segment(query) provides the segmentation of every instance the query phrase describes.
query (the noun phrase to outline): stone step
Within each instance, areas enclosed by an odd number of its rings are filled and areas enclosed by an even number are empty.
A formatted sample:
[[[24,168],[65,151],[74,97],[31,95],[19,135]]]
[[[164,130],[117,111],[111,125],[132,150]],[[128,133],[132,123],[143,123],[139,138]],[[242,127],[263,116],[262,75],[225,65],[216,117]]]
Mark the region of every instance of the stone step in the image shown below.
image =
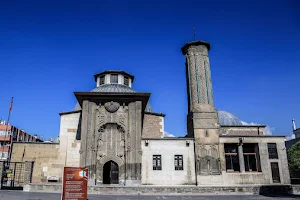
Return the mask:
[[[210,194],[248,194],[300,194],[300,186],[282,185],[255,185],[233,186],[197,186],[193,185],[179,186],[135,186],[129,187],[125,186],[113,185],[103,186],[88,186],[88,194],[98,194],[107,195],[105,194],[114,195],[150,195],[154,194],[159,195],[197,195],[201,194],[205,195]],[[32,183],[24,186],[23,191],[29,192],[62,193],[62,184],[36,184]]]

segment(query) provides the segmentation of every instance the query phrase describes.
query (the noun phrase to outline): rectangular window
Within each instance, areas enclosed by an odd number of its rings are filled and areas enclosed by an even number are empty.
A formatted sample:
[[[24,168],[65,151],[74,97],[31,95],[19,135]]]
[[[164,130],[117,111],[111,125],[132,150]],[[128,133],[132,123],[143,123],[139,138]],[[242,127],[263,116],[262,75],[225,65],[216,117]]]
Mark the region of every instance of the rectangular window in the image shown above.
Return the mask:
[[[6,152],[2,152],[2,158],[8,158],[8,153]]]
[[[105,82],[105,76],[101,76],[100,79],[100,85],[103,85]]]
[[[153,155],[153,170],[161,170],[162,169],[161,164],[161,155]]]
[[[224,144],[225,155],[226,165],[226,171],[231,172],[236,172],[240,171],[239,161],[238,154],[238,144]]]
[[[175,163],[175,170],[183,170],[183,156],[181,155],[175,155],[174,163],[175,161],[174,165]]]
[[[255,153],[249,153],[245,154],[244,152],[245,171],[254,172],[258,171],[257,168],[257,161]]]
[[[248,172],[261,172],[260,162],[260,158],[259,153],[258,144],[254,143],[244,143],[243,146],[244,159],[245,167],[245,171]]]
[[[118,75],[116,74],[111,74],[110,77],[110,83],[112,84],[116,83],[117,85],[118,81]]]
[[[129,85],[129,78],[128,77],[124,77],[124,85],[130,86]]]
[[[271,168],[273,183],[280,183],[280,178],[279,167],[277,162],[271,162]]]
[[[278,155],[276,143],[268,143],[268,147],[269,159],[278,159]]]

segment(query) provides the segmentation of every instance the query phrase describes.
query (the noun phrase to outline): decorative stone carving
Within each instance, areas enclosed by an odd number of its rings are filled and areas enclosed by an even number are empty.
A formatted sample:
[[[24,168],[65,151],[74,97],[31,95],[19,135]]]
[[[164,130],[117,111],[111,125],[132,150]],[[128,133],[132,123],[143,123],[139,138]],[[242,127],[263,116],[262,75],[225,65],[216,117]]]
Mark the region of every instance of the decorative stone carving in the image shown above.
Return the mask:
[[[100,138],[98,141],[98,147],[102,146],[103,144],[102,140]]]
[[[124,155],[120,153],[121,154],[116,155],[121,158],[124,156]]]
[[[211,150],[211,159],[210,157],[211,163],[210,170],[212,174],[219,174],[220,172],[220,160],[218,156],[218,152],[216,148],[214,147],[212,147]]]
[[[127,151],[130,152],[131,150],[131,146],[128,145],[127,147]]]
[[[98,129],[98,133],[99,132],[103,133],[105,130],[106,126],[104,125],[103,125]]]
[[[119,123],[123,125],[124,127],[125,125],[125,115],[124,114],[120,114],[119,117]]]
[[[121,140],[124,141],[125,139],[125,133],[121,133]]]
[[[116,102],[110,101],[112,102],[108,102],[104,104],[105,109],[109,112],[112,113],[116,112],[119,108],[120,106],[121,105],[117,102]]]
[[[96,151],[96,149],[94,144],[92,144],[91,149],[92,151]]]
[[[203,146],[200,151],[200,156],[203,157],[207,156],[207,151]]]
[[[123,127],[119,125],[117,125],[117,130],[121,132],[121,133],[125,133],[125,131]]]
[[[98,117],[99,125],[106,123],[105,122],[105,115],[104,114],[100,114],[96,117]]]
[[[105,156],[106,155],[102,153],[98,153],[97,158],[97,160],[99,160]]]

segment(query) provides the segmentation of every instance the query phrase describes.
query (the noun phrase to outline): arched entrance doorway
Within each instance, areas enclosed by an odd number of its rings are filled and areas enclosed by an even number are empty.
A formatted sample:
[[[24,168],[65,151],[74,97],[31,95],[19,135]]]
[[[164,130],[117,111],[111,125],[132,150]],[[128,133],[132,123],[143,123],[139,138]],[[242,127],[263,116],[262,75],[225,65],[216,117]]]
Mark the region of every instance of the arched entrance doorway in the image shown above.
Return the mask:
[[[105,163],[103,167],[103,184],[119,184],[119,169],[118,164],[113,161],[109,161]]]

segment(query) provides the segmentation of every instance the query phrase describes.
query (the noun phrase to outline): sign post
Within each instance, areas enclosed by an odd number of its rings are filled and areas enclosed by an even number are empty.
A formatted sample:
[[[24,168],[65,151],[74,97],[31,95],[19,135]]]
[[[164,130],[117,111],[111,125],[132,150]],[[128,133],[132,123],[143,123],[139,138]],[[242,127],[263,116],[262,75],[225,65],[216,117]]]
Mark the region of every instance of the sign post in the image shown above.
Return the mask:
[[[87,200],[87,191],[88,173],[88,169],[84,168],[74,167],[64,167],[63,182],[62,200]]]

